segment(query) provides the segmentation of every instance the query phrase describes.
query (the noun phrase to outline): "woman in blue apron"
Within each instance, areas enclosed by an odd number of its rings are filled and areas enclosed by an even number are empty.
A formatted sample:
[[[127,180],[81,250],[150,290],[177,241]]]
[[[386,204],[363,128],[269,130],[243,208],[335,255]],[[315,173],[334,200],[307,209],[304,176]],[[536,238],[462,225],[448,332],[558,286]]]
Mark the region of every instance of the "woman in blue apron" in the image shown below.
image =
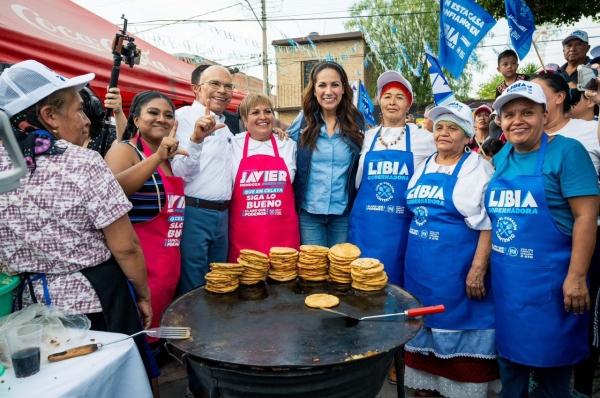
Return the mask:
[[[405,275],[405,288],[426,305],[444,304],[447,310],[439,316],[427,317],[423,328],[416,337],[405,345],[405,385],[420,390],[436,390],[446,397],[487,397],[489,389],[500,390],[495,344],[494,299],[487,270],[491,246],[491,224],[482,201],[494,168],[479,155],[469,150],[468,143],[474,137],[473,118],[470,107],[460,102],[451,102],[444,107],[439,106],[432,109],[428,115],[434,122],[434,140],[438,152],[430,156],[422,166],[417,169],[409,184],[406,194],[406,204],[412,215],[406,252]]]
[[[491,275],[496,299],[495,306],[500,372],[503,386],[501,397],[527,396],[530,371],[534,369],[539,382],[538,397],[568,397],[572,366],[588,356],[587,331],[588,315],[583,315],[590,305],[586,276],[595,242],[598,211],[598,183],[593,165],[584,147],[578,141],[558,135],[550,138],[544,131],[546,98],[540,85],[534,82],[518,82],[507,89],[493,104],[501,116],[502,128],[509,143],[494,158],[496,173],[487,190],[485,201],[492,225]]]
[[[363,257],[377,258],[384,264],[389,282],[403,287],[404,271],[404,260],[410,215],[406,210],[404,195],[409,181],[418,165],[434,152],[435,148],[431,134],[411,123],[405,124],[406,113],[412,103],[413,96],[411,84],[398,72],[386,71],[377,79],[378,95],[382,113],[382,124],[366,132],[361,151],[356,179],[357,197],[350,216],[348,241],[359,247]]]

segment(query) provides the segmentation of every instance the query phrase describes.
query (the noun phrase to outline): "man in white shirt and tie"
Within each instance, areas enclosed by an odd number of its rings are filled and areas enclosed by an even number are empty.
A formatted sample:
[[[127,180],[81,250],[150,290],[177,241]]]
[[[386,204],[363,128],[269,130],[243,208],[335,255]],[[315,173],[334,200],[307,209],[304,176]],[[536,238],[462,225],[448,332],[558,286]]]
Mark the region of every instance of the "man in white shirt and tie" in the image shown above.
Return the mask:
[[[178,126],[176,135],[180,148],[189,152],[189,157],[177,155],[172,161],[173,174],[182,177],[185,184],[186,206],[184,223],[180,248],[182,257],[180,282],[177,289],[179,294],[184,293],[198,286],[205,284],[205,276],[209,271],[209,264],[213,262],[226,262],[228,251],[228,216],[233,184],[232,177],[232,151],[231,142],[233,135],[224,123],[225,119],[223,112],[231,101],[233,94],[232,77],[228,70],[221,66],[215,65],[206,69],[192,86],[196,99],[192,105],[178,109],[176,115]],[[208,136],[201,128],[204,115],[213,115],[220,127]]]

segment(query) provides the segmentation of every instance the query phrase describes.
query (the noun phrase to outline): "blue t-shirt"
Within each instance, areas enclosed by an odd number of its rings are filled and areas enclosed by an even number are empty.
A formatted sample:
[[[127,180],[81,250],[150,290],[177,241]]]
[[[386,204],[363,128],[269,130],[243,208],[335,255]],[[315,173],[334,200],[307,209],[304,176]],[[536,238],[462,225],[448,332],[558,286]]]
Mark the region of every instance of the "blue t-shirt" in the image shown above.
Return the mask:
[[[347,189],[348,171],[351,166],[353,152],[351,147],[341,139],[339,128],[331,138],[327,132],[327,125],[323,123],[316,143],[317,149],[313,152],[305,197],[301,207],[308,212],[314,214],[327,214],[342,215],[348,206],[348,194]],[[291,138],[299,141],[300,122],[303,116],[302,111],[294,122],[289,127],[287,131]]]
[[[573,139],[558,135],[548,143],[542,170],[546,198],[551,215],[560,230],[567,235],[572,235],[574,219],[571,209],[566,198],[582,196],[599,195],[598,180],[595,170],[587,151],[582,144]],[[493,159],[496,169],[495,177],[513,177],[521,175],[533,176],[540,149],[525,153],[511,152],[512,145],[508,142],[503,148]]]

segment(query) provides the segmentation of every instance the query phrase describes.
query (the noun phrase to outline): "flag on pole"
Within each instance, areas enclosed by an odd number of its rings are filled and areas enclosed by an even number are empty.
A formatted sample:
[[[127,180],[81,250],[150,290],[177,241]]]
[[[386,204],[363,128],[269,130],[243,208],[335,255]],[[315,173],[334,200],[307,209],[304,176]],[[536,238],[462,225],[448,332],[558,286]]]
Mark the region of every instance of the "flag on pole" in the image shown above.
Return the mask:
[[[536,31],[533,14],[527,5],[524,0],[505,0],[505,6],[511,41],[517,53],[520,60],[521,60],[530,52],[534,32]]]
[[[440,64],[446,68],[452,75],[455,79],[459,79],[472,52],[477,45],[487,33],[496,23],[495,19],[473,0],[441,0],[440,7],[440,36],[438,54]]]
[[[366,88],[363,84],[361,80],[350,81],[350,84],[353,90],[353,103],[363,115],[367,123],[373,126],[377,124],[373,114],[374,110],[374,106],[367,92]]]
[[[430,77],[434,100],[436,106],[443,106],[452,101],[457,101],[442,71],[442,68],[437,59],[430,49],[429,45],[425,43],[425,49],[429,70]]]

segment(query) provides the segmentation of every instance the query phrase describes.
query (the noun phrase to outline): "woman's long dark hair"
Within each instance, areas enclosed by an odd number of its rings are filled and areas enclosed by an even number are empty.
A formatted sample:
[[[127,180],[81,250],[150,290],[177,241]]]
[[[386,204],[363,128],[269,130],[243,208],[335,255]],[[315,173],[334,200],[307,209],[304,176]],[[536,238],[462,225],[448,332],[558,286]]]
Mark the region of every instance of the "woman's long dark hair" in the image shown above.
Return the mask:
[[[564,78],[558,74],[548,73],[546,74],[538,75],[534,77],[531,81],[542,80],[551,88],[553,92],[558,94],[561,91],[565,93],[565,99],[562,104],[563,108],[563,115],[570,111],[571,107],[571,90],[568,84]]]
[[[363,119],[362,115],[354,105],[352,96],[353,90],[349,83],[347,75],[340,65],[331,61],[324,61],[315,65],[311,70],[309,83],[303,92],[302,107],[307,126],[303,131],[300,142],[300,146],[307,147],[312,150],[316,149],[316,143],[322,123],[318,122],[315,116],[315,112],[320,112],[321,108],[314,94],[316,80],[318,73],[325,69],[333,69],[340,75],[344,93],[340,102],[337,107],[336,112],[340,126],[342,138],[347,137],[359,147],[362,147],[363,133],[360,126],[357,121]]]
[[[130,107],[130,111],[129,116],[127,120],[127,124],[126,129],[123,135],[123,140],[127,140],[132,138],[138,133],[137,128],[134,122],[134,118],[141,116],[141,110],[145,104],[149,102],[154,99],[161,98],[166,100],[170,105],[174,113],[175,111],[175,107],[170,98],[160,92],[156,91],[145,91],[137,94],[133,99]]]

